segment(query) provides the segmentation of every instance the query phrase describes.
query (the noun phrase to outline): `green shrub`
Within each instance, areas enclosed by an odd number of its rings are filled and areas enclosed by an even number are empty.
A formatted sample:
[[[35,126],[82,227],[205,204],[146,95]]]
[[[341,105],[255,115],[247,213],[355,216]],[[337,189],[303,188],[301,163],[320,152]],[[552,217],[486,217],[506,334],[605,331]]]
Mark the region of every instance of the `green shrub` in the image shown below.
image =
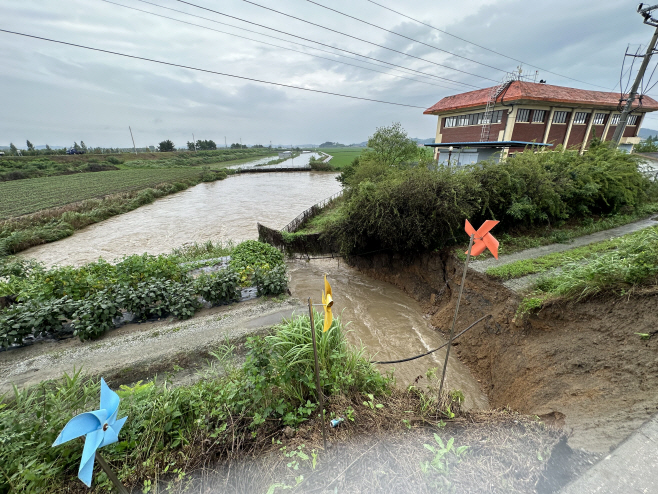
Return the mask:
[[[214,305],[225,304],[239,300],[241,296],[239,285],[239,275],[232,269],[228,268],[213,274],[202,274],[194,280],[194,286],[197,293],[206,300]]]
[[[25,338],[31,335],[35,337],[60,332],[63,323],[71,318],[76,306],[69,297],[42,302],[33,300],[24,303],[14,304],[8,309],[0,312],[0,346],[7,347],[16,344],[23,344]]]
[[[200,305],[193,288],[190,284],[166,280],[153,279],[138,283],[135,287],[124,285],[117,290],[118,295],[122,300],[122,308],[135,315],[138,319],[145,320],[151,318],[158,318],[170,315],[182,319],[187,319],[193,315]]]
[[[76,303],[76,312],[72,315],[74,332],[81,340],[93,339],[98,337],[115,327],[114,318],[120,315],[121,298],[116,297],[114,293],[110,290],[104,290]]]
[[[285,292],[288,287],[288,279],[285,265],[279,265],[269,270],[262,270],[261,268],[257,268],[254,275],[254,282],[257,287],[258,295],[278,295]]]
[[[283,253],[269,244],[252,240],[248,240],[237,245],[231,253],[230,266],[239,274],[241,286],[248,286],[252,284],[253,279],[256,269],[260,269],[263,273],[280,265],[284,265],[284,258]]]

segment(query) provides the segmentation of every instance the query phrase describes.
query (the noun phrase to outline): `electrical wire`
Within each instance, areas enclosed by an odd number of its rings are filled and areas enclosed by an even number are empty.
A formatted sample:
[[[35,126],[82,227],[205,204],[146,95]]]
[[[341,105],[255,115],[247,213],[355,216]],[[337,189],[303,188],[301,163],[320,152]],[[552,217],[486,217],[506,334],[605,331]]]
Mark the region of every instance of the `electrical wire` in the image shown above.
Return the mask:
[[[495,82],[499,82],[497,80],[482,76],[455,68],[417,56],[376,43],[330,28],[326,26],[309,21],[293,15],[282,12],[272,8],[261,5],[250,0],[242,0],[245,2],[263,9],[309,24],[362,42],[399,54],[441,67],[468,75]],[[181,0],[176,0],[184,3],[188,3]]]
[[[110,54],[128,58],[146,61],[163,65],[181,68],[228,77],[265,84],[323,94],[379,103],[392,105],[412,108],[425,109],[425,107],[374,99],[355,96],[315,89],[307,88],[291,85],[242,76],[205,69],[153,59],[87,46],[23,33],[0,29],[0,32],[41,40],[64,45],[71,46],[88,50]]]
[[[136,0],[136,1],[157,7],[163,9],[168,10],[221,25],[263,36],[310,49],[360,62],[377,67],[383,68],[382,65],[339,53],[312,46],[256,31],[226,23],[213,19],[175,9],[154,3],[147,0]],[[401,68],[389,69],[401,72],[406,75],[414,75],[404,71],[416,72],[421,76],[432,80],[437,77],[432,74],[427,74],[400,66],[393,66]],[[454,87],[442,86],[438,86],[448,89],[455,89]],[[244,19],[243,22],[250,22]],[[334,48],[336,51],[341,49]],[[356,56],[362,57],[360,54]]]
[[[402,363],[414,360],[431,354],[447,346],[448,342],[434,349],[423,354],[408,358],[392,361],[371,361],[370,364],[378,364],[382,365],[391,364]],[[465,329],[453,337],[453,341],[457,338],[465,333],[476,325],[483,320],[489,317],[494,317],[490,314],[479,319],[473,323]]]
[[[471,41],[435,27],[431,25],[409,16],[372,0],[365,0],[384,9],[390,11],[408,19],[442,33],[457,39],[473,45],[490,52],[517,62],[525,64],[529,66],[560,77],[592,86],[608,89],[602,86],[566,76],[540,67],[507,55],[483,46]]]
[[[395,35],[423,45],[434,49],[471,62],[502,72],[508,72],[507,70],[501,69],[460,55],[424,42],[407,36],[372,23],[334,9],[311,0],[305,0],[308,2],[341,15],[357,21]]]
[[[390,76],[430,85],[447,89],[455,89],[449,87],[421,80],[380,71],[330,58],[312,54],[299,50],[243,36],[237,34],[224,31],[193,23],[133,7],[114,2],[110,0],[100,0],[100,1],[129,9],[151,15],[181,23],[220,33],[278,48],[329,61],[335,63],[339,63],[366,70]]]
[[[274,28],[269,27],[255,22],[246,20],[229,14],[224,13],[183,0],[174,0],[181,3],[227,17],[283,34],[327,47],[354,55],[372,60],[389,65],[425,75],[453,83],[480,89],[480,87],[467,83],[453,80],[413,69],[388,62],[372,57],[353,52],[345,49],[339,48],[320,42],[311,39],[296,35]]]

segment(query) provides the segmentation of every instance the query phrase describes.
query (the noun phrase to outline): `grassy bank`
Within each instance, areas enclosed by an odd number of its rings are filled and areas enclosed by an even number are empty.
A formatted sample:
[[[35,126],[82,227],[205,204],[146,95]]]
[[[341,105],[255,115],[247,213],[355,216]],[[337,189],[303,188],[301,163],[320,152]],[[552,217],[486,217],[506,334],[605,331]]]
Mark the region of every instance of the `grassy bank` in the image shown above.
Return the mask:
[[[96,154],[49,156],[3,157],[0,161],[0,182],[31,178],[74,174],[101,171],[105,169],[126,168],[185,168],[206,166],[216,168],[247,162],[265,156],[275,155],[277,153],[267,148],[257,148],[253,149],[223,149],[212,151],[161,153],[143,153],[135,154],[129,153],[105,155]]]
[[[76,230],[151,203],[157,198],[181,191],[205,181],[223,180],[227,176],[225,172],[197,171],[187,178],[178,178],[169,183],[162,183],[162,170],[135,171],[142,180],[160,183],[154,187],[143,188],[136,190],[94,199],[89,199],[59,207],[42,210],[34,213],[0,221],[0,257],[14,254],[34,246],[55,241],[72,235]],[[34,207],[39,203],[43,204],[41,197],[29,195],[19,197],[1,198],[14,209]],[[67,202],[67,192],[75,196],[76,192],[69,188],[70,182],[65,180],[50,202]],[[113,188],[129,186],[112,175],[105,183],[105,192],[109,194]],[[92,182],[87,183],[83,180],[80,184],[82,190],[79,194],[99,192],[97,186]],[[75,177],[54,177],[46,180],[79,179]],[[45,181],[43,193],[53,184]],[[14,187],[13,183],[9,182],[0,186]],[[16,182],[29,185],[32,180]],[[121,173],[119,172],[101,172],[105,173]]]
[[[602,293],[611,293],[619,295],[626,295],[641,287],[658,285],[658,227],[653,227],[613,240],[615,249],[598,253],[589,257],[585,264],[578,259],[566,260],[561,265],[561,272],[553,276],[541,278],[536,284],[534,294],[526,298],[525,305],[541,306],[541,301],[553,298],[561,298],[571,300],[578,300]]]

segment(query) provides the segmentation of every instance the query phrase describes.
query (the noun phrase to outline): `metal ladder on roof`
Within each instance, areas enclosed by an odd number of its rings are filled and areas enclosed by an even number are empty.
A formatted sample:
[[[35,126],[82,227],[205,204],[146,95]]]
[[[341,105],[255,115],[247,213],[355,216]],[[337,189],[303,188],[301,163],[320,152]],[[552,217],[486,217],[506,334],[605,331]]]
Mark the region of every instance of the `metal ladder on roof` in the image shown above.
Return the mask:
[[[497,98],[498,98],[503,91],[507,88],[512,81],[516,80],[516,75],[513,73],[507,73],[500,85],[492,87],[489,96],[483,117],[480,142],[485,142],[489,141],[492,122],[492,117]]]

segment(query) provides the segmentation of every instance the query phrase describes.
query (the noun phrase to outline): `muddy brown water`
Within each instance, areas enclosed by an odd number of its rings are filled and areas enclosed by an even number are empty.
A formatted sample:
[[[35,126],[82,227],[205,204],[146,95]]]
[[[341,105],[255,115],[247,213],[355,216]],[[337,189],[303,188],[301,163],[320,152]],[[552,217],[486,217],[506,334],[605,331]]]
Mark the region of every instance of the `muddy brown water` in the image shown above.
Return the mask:
[[[29,249],[21,253],[20,257],[37,259],[50,266],[56,264],[79,265],[97,260],[100,256],[110,261],[125,255],[148,253],[153,254],[167,253],[184,244],[196,242],[257,239],[257,221],[273,228],[282,228],[305,209],[341,190],[341,185],[335,180],[336,174],[310,172],[290,172],[236,175],[217,182],[201,184],[181,192],[159,199],[153,203],[88,227],[63,240]]]
[[[260,222],[274,228],[281,228],[305,209],[340,190],[334,174],[306,172],[237,175],[220,182],[203,184],[158,200],[151,204],[86,228],[63,240],[30,249],[22,253],[21,257],[38,259],[48,265],[60,264],[79,265],[101,258],[112,260],[127,255],[145,253],[166,253],[186,243],[225,240],[257,239],[256,223]],[[325,260],[289,263],[293,295],[304,301],[311,295],[319,301],[323,273],[329,273],[335,296],[335,312],[351,323],[349,338],[352,343],[362,344],[379,360],[396,360],[423,353],[445,343],[439,333],[431,328],[417,302],[399,289],[387,283],[372,279],[341,262]],[[447,377],[448,387],[462,390],[466,397],[466,408],[487,408],[487,399],[468,369],[455,358],[450,364]],[[445,353],[439,352],[408,363],[381,367],[381,371],[394,369],[398,384],[406,386],[429,369],[442,366]]]
[[[445,343],[444,339],[429,323],[418,303],[404,292],[388,283],[373,279],[340,261],[323,259],[319,260],[288,262],[291,279],[290,288],[294,297],[304,301],[310,296],[315,304],[320,301],[324,273],[327,273],[332,287],[334,301],[333,312],[349,323],[348,341],[363,347],[378,361],[400,360],[427,352]],[[465,394],[465,407],[483,409],[488,406],[487,398],[481,390],[480,386],[467,367],[457,359],[451,357],[448,368],[446,382],[447,389],[459,389]],[[395,370],[396,383],[401,386],[412,384],[416,378],[432,368],[442,369],[446,351],[442,349],[428,356],[408,362],[391,365],[378,365],[381,371]],[[424,378],[418,381],[422,385],[428,380]]]

